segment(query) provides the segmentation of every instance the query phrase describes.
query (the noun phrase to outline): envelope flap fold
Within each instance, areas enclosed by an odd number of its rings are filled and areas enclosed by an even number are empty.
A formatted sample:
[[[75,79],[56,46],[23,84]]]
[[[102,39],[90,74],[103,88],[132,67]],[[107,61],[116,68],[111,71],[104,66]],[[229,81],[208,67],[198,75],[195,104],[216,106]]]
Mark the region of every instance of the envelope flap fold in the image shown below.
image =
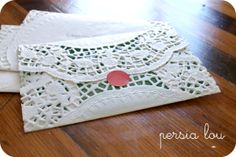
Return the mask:
[[[44,44],[30,45],[24,45],[19,47],[19,70],[31,72],[45,72],[61,79],[72,81],[76,83],[83,82],[98,81],[104,79],[108,73],[113,70],[122,70],[130,74],[135,74],[142,73],[157,69],[163,66],[171,59],[173,52],[184,49],[188,46],[182,39],[178,37],[176,32],[169,26],[164,23],[156,23],[150,30],[141,32],[126,33],[109,36],[96,37],[77,40]]]

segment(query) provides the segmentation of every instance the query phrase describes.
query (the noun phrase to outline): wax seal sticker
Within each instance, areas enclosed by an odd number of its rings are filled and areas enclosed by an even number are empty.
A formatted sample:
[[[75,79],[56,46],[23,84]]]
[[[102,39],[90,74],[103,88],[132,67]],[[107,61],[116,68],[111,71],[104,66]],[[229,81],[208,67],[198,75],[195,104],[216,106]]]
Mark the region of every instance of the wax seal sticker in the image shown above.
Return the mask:
[[[124,71],[116,70],[111,72],[107,75],[107,79],[108,83],[114,86],[123,86],[127,85],[130,79],[129,75],[125,72]]]

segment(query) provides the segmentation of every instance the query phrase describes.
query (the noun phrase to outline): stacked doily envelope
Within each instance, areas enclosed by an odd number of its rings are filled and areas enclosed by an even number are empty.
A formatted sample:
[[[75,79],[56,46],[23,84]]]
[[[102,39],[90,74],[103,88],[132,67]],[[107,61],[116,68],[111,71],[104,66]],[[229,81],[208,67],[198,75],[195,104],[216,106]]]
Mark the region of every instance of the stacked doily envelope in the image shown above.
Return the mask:
[[[17,72],[8,72],[9,77],[14,74],[16,78],[20,72],[20,91],[22,103],[22,111],[25,131],[27,132],[71,124],[100,118],[162,105],[186,100],[220,92],[220,90],[213,79],[197,57],[193,56],[189,49],[187,44],[168,23],[156,21],[128,22],[99,20],[89,19],[73,15],[33,11],[27,17],[23,24],[19,27],[10,27],[4,28],[18,33],[7,33],[0,44],[4,44],[3,53],[0,66],[2,70],[19,71]],[[114,86],[107,81],[107,75],[112,72],[117,70],[122,71],[129,75],[129,80],[127,84],[123,86]],[[14,41],[10,44],[9,45],[9,41]]]

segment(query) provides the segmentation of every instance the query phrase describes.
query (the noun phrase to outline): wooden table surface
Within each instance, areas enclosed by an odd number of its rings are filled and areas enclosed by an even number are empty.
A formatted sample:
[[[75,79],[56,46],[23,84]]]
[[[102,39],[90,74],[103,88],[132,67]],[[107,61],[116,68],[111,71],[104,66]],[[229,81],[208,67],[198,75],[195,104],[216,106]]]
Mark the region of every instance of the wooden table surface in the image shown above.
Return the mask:
[[[183,102],[173,104],[102,119],[48,130],[25,134],[23,131],[23,125],[21,115],[20,98],[20,94],[0,93],[0,142],[4,150],[10,155],[16,157],[135,157],[191,157],[221,157],[231,152],[236,142],[236,33],[236,15],[231,5],[220,0],[205,0],[201,1],[197,0],[142,0],[138,1],[130,0],[96,0],[17,0],[6,5],[0,15],[0,23],[17,25],[21,23],[29,10],[33,9],[91,15],[102,15],[114,17],[129,17],[147,19],[153,19],[167,21],[172,24],[185,39],[190,43],[190,47],[194,54],[199,57],[214,77],[221,89],[222,93]],[[162,141],[162,148],[160,148],[160,133],[167,133],[169,132],[189,132],[197,133],[200,137],[196,140],[179,140],[175,139]],[[226,135],[225,139],[205,139],[203,135],[203,127],[207,122],[210,127],[210,132]]]

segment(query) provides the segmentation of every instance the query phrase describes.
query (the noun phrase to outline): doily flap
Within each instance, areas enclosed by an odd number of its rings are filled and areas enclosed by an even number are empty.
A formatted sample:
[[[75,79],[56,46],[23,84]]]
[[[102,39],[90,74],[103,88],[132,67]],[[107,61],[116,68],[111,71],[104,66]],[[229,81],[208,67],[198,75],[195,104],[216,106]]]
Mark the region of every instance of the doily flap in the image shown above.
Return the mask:
[[[21,45],[19,48],[19,71],[38,72],[45,72],[59,78],[75,82],[77,83],[82,82],[96,81],[104,79],[109,72],[113,70],[122,70],[130,74],[143,73],[157,69],[165,65],[170,59],[174,51],[175,52],[186,48],[187,44],[180,38],[177,35],[172,29],[163,25],[158,25],[149,31],[128,33],[89,38],[86,38],[78,40],[66,41],[43,44],[31,45]]]

